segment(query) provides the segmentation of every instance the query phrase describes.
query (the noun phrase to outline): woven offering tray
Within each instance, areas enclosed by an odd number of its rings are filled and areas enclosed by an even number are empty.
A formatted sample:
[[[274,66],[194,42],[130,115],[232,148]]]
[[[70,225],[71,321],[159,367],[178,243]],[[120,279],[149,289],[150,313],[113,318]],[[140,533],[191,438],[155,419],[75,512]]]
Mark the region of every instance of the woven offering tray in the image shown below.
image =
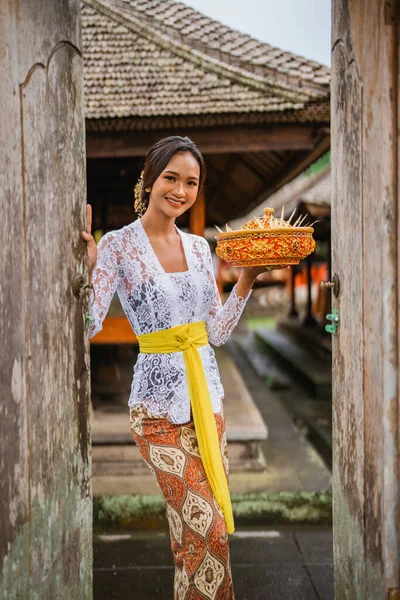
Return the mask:
[[[315,250],[315,242],[312,236],[314,230],[312,226],[301,226],[307,216],[301,216],[291,225],[295,210],[286,222],[283,218],[283,209],[281,219],[273,217],[274,209],[265,207],[263,217],[256,217],[241,226],[239,230],[233,230],[226,226],[228,231],[224,232],[217,227],[219,232],[215,237],[217,241],[216,253],[220,258],[236,267],[261,266],[295,265]]]

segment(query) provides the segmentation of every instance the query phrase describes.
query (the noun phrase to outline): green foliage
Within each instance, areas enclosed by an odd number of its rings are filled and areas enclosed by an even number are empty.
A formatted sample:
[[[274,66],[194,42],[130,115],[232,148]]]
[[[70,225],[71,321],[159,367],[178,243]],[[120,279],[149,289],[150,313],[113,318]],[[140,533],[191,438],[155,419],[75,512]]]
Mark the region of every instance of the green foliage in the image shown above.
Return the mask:
[[[249,329],[253,330],[259,328],[267,329],[271,330],[275,329],[276,320],[275,318],[255,317],[246,318],[246,323]]]
[[[314,175],[326,167],[330,162],[330,151],[329,151],[321,157],[314,163],[305,171],[305,175],[310,176]]]

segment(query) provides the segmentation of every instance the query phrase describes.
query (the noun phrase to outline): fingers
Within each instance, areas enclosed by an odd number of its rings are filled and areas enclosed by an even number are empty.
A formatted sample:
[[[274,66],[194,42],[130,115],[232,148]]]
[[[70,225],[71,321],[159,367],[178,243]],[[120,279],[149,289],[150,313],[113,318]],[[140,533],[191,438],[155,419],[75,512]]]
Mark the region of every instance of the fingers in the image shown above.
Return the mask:
[[[267,270],[276,270],[289,269],[292,267],[289,265],[274,265],[270,267],[267,267]]]
[[[92,208],[90,204],[87,204],[86,209],[86,222],[87,222],[86,226],[86,230],[88,234],[91,234],[92,224]]]
[[[92,235],[84,231],[82,231],[81,234],[83,238],[88,244],[88,245],[95,244],[95,241]]]

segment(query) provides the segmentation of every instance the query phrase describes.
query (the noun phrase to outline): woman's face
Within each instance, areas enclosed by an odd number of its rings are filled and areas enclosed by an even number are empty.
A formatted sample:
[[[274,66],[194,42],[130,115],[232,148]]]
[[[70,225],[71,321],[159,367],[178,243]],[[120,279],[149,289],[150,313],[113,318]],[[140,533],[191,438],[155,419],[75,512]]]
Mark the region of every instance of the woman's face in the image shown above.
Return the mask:
[[[175,218],[183,213],[191,207],[195,201],[199,189],[200,167],[194,156],[189,152],[174,155],[154,183],[151,190],[149,204],[149,208],[158,210],[169,217]]]

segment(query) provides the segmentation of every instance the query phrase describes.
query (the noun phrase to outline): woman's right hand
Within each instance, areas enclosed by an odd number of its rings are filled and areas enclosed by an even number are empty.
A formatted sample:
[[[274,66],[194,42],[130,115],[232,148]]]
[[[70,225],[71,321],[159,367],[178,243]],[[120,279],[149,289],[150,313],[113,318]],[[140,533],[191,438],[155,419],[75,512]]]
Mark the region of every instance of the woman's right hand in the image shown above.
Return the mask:
[[[92,208],[90,204],[87,204],[86,209],[86,231],[81,232],[83,239],[87,242],[88,258],[89,280],[90,282],[93,270],[97,261],[97,246],[93,237],[91,234],[92,222]]]

